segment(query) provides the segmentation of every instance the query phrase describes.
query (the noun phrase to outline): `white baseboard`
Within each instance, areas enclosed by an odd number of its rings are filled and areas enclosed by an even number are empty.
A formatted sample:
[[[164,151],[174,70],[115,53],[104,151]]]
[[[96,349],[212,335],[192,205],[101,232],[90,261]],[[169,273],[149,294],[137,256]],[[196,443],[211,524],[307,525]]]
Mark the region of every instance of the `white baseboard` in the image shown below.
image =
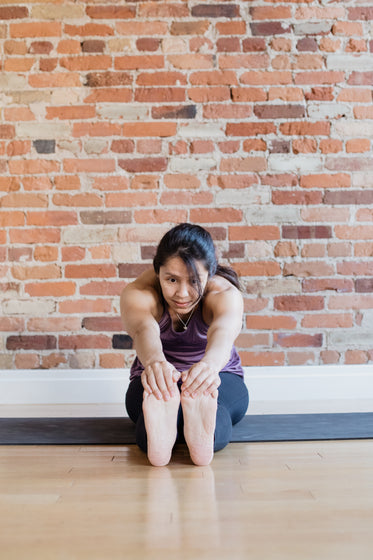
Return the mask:
[[[245,368],[245,382],[249,390],[250,398],[249,414],[271,414],[333,412],[373,412],[373,365],[328,365],[330,366],[255,367]],[[0,404],[3,408],[23,406],[44,405],[50,410],[61,405],[71,405],[75,410],[79,406],[92,410],[100,405],[107,410],[111,408],[118,410],[118,405],[122,406],[129,379],[129,371],[121,369],[77,370],[54,369],[50,370],[0,370]]]

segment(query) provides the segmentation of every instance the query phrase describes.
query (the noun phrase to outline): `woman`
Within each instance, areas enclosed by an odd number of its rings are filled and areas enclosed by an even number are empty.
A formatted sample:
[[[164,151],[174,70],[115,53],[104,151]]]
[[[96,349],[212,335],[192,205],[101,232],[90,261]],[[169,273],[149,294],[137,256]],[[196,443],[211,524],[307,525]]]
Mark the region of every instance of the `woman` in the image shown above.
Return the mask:
[[[226,446],[231,438],[232,426],[244,417],[248,404],[248,393],[243,380],[243,371],[238,354],[233,345],[242,327],[243,302],[237,276],[232,269],[220,266],[217,261],[213,242],[209,233],[200,226],[185,223],[175,227],[166,233],[160,242],[153,263],[153,269],[145,272],[123,290],[121,297],[121,313],[125,329],[132,338],[137,356],[131,368],[130,382],[126,397],[126,405],[129,416],[136,424],[136,439],[140,448],[147,452],[150,463],[161,467],[169,462],[176,439],[185,438],[193,462],[197,465],[210,464],[214,452]]]

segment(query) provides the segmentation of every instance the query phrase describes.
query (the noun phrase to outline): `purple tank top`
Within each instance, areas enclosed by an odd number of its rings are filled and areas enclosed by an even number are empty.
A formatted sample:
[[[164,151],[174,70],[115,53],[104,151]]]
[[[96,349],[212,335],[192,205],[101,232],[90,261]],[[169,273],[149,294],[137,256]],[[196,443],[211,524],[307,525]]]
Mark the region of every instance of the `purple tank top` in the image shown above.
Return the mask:
[[[180,372],[186,371],[194,364],[201,360],[204,356],[207,343],[207,332],[209,327],[204,321],[202,315],[202,307],[200,304],[189,322],[187,330],[180,332],[175,331],[173,327],[171,318],[166,308],[159,322],[161,342],[166,359]],[[234,345],[231,351],[230,359],[221,371],[233,373],[243,377],[244,374],[239,355]],[[130,379],[141,375],[144,368],[137,356],[132,365],[130,372]]]

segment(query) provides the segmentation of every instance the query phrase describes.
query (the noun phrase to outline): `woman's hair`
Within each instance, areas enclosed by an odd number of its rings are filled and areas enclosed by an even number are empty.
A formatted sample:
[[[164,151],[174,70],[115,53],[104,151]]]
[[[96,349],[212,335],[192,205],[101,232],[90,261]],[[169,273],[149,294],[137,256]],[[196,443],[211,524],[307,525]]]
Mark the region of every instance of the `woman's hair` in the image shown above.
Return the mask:
[[[191,277],[197,281],[199,294],[202,296],[202,291],[195,261],[201,261],[208,273],[209,278],[215,275],[223,276],[236,287],[241,290],[240,283],[237,274],[232,268],[219,265],[216,255],[215,248],[211,235],[205,229],[200,226],[187,223],[181,223],[170,230],[164,235],[159,244],[153,262],[154,270],[158,274],[161,266],[165,265],[166,261],[172,257],[180,257],[186,265]]]

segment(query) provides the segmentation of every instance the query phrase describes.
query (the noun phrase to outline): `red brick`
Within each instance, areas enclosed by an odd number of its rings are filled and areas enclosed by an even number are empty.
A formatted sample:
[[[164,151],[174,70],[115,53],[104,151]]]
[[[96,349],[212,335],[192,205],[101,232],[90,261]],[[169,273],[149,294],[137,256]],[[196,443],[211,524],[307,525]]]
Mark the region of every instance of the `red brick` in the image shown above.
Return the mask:
[[[139,210],[134,212],[135,222],[140,224],[145,223],[151,224],[160,223],[181,223],[187,221],[187,210],[178,210],[170,209],[166,210],[158,209],[152,210]]]
[[[108,353],[100,355],[99,360],[99,364],[101,368],[108,369],[112,368],[114,369],[125,368],[125,358],[123,352],[121,353]]]
[[[33,297],[62,297],[60,298],[68,297],[74,295],[76,291],[76,287],[74,282],[62,281],[58,281],[54,282],[45,282],[29,283],[25,285],[25,292]]]
[[[351,183],[351,179],[349,174],[340,173],[338,174],[324,174],[306,175],[301,177],[300,182],[300,186],[306,188],[345,188],[350,187]]]
[[[18,336],[10,336],[7,338],[6,347],[9,350],[40,350],[44,350],[55,349],[57,344],[56,337],[48,335],[20,335]]]
[[[23,6],[6,6],[4,7],[0,7],[0,21],[3,20],[18,19],[27,18],[29,14],[28,8]]]
[[[107,299],[98,299],[97,297],[93,299],[73,300],[68,299],[61,301],[58,306],[60,313],[68,314],[97,313],[109,313],[112,311],[111,306],[111,302]]]
[[[0,331],[5,332],[10,332],[23,331],[25,327],[25,321],[23,318],[5,317],[0,317]]]
[[[245,137],[250,136],[265,135],[275,133],[276,129],[274,124],[270,123],[228,123],[226,127],[226,134],[229,136],[243,136]]]
[[[202,4],[193,6],[191,11],[191,15],[195,17],[220,18],[234,18],[240,16],[240,9],[238,5],[232,4],[221,5],[217,4]]]
[[[163,192],[160,198],[160,203],[163,205],[179,206],[180,208],[184,208],[188,206],[202,206],[214,203],[213,202],[213,197],[212,193],[208,192],[171,191],[171,192]]]
[[[280,230],[278,226],[230,226],[229,229],[229,239],[233,241],[248,240],[274,240],[280,238]]]
[[[167,159],[162,157],[154,158],[149,157],[147,158],[140,158],[124,159],[118,160],[118,164],[121,168],[130,173],[140,173],[159,172],[167,170]]]
[[[42,194],[26,193],[19,192],[5,195],[2,199],[2,208],[15,208],[19,207],[23,208],[27,207],[35,207],[44,208],[48,206],[48,200],[47,195]]]
[[[82,324],[82,328],[93,331],[117,332],[121,332],[123,329],[123,324],[120,316],[114,317],[104,317],[98,316],[96,317],[87,317],[83,318]]]
[[[80,138],[83,136],[90,136],[94,137],[107,136],[117,136],[121,135],[122,129],[121,125],[112,123],[101,122],[95,123],[90,122],[88,123],[74,123],[72,129],[72,136]]]
[[[330,329],[339,328],[352,328],[354,324],[354,319],[352,313],[342,313],[334,314],[330,313],[328,314],[313,314],[307,315],[302,319],[301,326],[305,328],[326,328]]]
[[[102,158],[96,159],[88,159],[65,159],[63,163],[63,167],[65,172],[70,173],[76,173],[74,172],[83,173],[85,172],[90,173],[109,173],[115,171],[115,160]]]
[[[145,3],[140,3],[138,14],[139,18],[168,18],[172,20],[181,18],[189,16],[189,11],[188,7],[177,3],[171,4],[155,2],[147,2]]]
[[[160,103],[179,102],[184,102],[186,99],[185,88],[174,87],[154,88],[147,88],[139,88],[135,90],[135,96],[134,100],[137,102],[143,103],[162,102]]]
[[[30,331],[50,332],[54,332],[73,331],[80,330],[81,324],[80,318],[62,317],[50,317],[46,318],[32,318],[27,321],[27,326]]]
[[[356,20],[369,21],[373,19],[373,7],[367,6],[361,6],[357,7],[349,7],[348,10],[348,18],[352,20]]]
[[[265,157],[256,156],[258,157],[235,158],[223,159],[221,160],[220,169],[223,172],[256,172],[265,171],[267,163]]]
[[[117,70],[134,70],[145,69],[145,68],[153,70],[157,68],[161,69],[165,67],[165,61],[163,55],[130,55],[121,57],[119,56],[114,59],[114,68]]]
[[[20,38],[37,37],[35,38],[46,37],[57,37],[61,36],[62,25],[58,22],[49,21],[47,26],[44,22],[39,22],[17,23],[10,24],[9,29],[10,37]]]
[[[111,340],[110,336],[100,335],[59,335],[58,340],[59,345],[59,349],[71,349],[75,350],[82,349],[87,349],[91,348],[95,349],[102,348],[111,348]]]
[[[195,189],[200,187],[200,179],[194,175],[180,174],[174,174],[170,175],[165,175],[164,180],[165,186],[170,189]]]
[[[288,123],[284,123],[280,124],[280,130],[283,134],[288,135],[295,135],[302,136],[306,135],[313,136],[326,136],[330,134],[330,123],[326,122],[292,122]]]
[[[175,71],[159,71],[155,72],[148,72],[139,74],[136,80],[136,84],[140,86],[166,86],[187,85],[187,80],[185,75],[183,72]]]
[[[15,137],[15,129],[14,125],[2,124],[0,126],[0,139],[11,139]]]
[[[231,21],[217,22],[215,25],[216,31],[221,35],[246,35],[246,22],[237,20],[235,21]],[[264,48],[260,50],[265,50]]]
[[[328,309],[345,309],[350,311],[353,310],[359,311],[363,309],[369,309],[373,308],[373,295],[367,295],[353,294],[349,295],[343,294],[345,295],[341,295],[329,296]]]
[[[313,239],[328,238],[332,237],[332,231],[330,226],[282,226],[282,238],[305,239]]]
[[[90,119],[96,116],[96,112],[94,106],[81,106],[78,105],[74,106],[70,106],[46,107],[46,119],[59,119],[63,120],[82,119]]]
[[[54,205],[59,206],[86,207],[94,206],[98,207],[103,205],[103,202],[101,198],[98,194],[92,193],[86,192],[88,193],[83,193],[71,195],[66,193],[58,193],[53,196],[52,201]]]
[[[274,299],[274,308],[280,311],[315,311],[324,309],[324,298],[321,296],[313,296],[293,295],[288,296],[276,296]]]
[[[326,84],[333,84],[344,83],[345,78],[343,72],[333,71],[312,71],[307,72],[297,72],[294,78],[294,83],[297,85]]]
[[[271,366],[277,366],[284,365],[285,361],[285,354],[282,352],[276,352],[272,351],[266,352],[256,352],[240,351],[240,355],[243,367]]]
[[[58,261],[58,247],[56,246],[48,246],[44,245],[46,246],[39,246],[35,247],[34,252],[34,259],[35,261],[50,262],[54,262]]]
[[[263,262],[258,261],[254,262],[233,263],[232,266],[239,276],[277,276],[281,274],[281,268],[279,264],[271,261]]]
[[[270,316],[260,315],[251,315],[246,318],[246,329],[263,330],[270,330],[270,331],[286,329],[287,330],[294,330],[297,326],[297,322],[294,317],[286,316],[274,315]]]
[[[322,196],[321,192],[310,191],[310,192],[289,191],[285,190],[272,190],[272,200],[273,204],[284,205],[294,204],[297,205],[318,205],[322,203]]]
[[[25,229],[12,229],[9,233],[10,241],[13,243],[22,243],[26,244],[43,243],[59,243],[61,238],[61,232],[59,228],[37,228],[35,229],[29,228]]]
[[[79,73],[67,72],[59,72],[55,73],[49,73],[33,74],[29,74],[29,85],[34,88],[51,88],[60,87],[64,88],[69,87],[81,87],[81,82]]]
[[[157,196],[155,193],[143,192],[131,192],[129,193],[110,193],[106,195],[105,201],[105,205],[107,208],[120,207],[124,207],[129,208],[137,206],[142,206],[146,207],[153,206],[157,206]]]
[[[289,348],[296,347],[321,347],[323,344],[323,334],[312,334],[314,335],[306,334],[292,334],[274,333],[274,343],[280,346]]]
[[[10,173],[18,174],[22,175],[33,174],[46,174],[58,172],[60,171],[60,166],[59,162],[50,160],[10,160],[9,163],[9,169]]]
[[[20,280],[41,279],[57,279],[61,277],[61,271],[60,267],[56,264],[52,264],[39,266],[34,266],[17,264],[12,267],[12,277]]]
[[[193,101],[199,103],[206,103],[227,101],[230,100],[230,88],[227,86],[215,86],[211,87],[196,87],[188,89],[187,93],[189,98]],[[215,117],[216,119],[216,112]]]
[[[150,265],[145,263],[139,264],[138,263],[128,264],[122,263],[124,264],[119,264],[118,268],[119,270],[119,278],[134,278],[138,277],[141,273],[147,270],[152,266]]]
[[[147,123],[141,122],[143,123],[127,123],[123,125],[123,135],[129,137],[133,137],[142,136],[146,137],[150,136],[155,137],[164,137],[175,136],[177,128],[176,123],[168,122],[163,122]]]
[[[89,17],[93,19],[131,19],[135,18],[136,14],[136,5],[125,6],[127,5],[120,6],[110,5],[104,6],[100,6],[90,5],[86,7],[86,12]]]
[[[373,226],[340,226],[336,225],[334,229],[335,235],[338,239],[349,239],[354,240],[373,239]]]
[[[203,107],[203,118],[208,119],[239,119],[251,117],[253,111],[251,105],[240,105],[220,103],[209,103]]]
[[[254,114],[259,118],[267,119],[292,118],[297,118],[304,117],[305,110],[302,105],[287,105],[256,105],[254,108]]]
[[[224,69],[229,68],[237,69],[246,68],[267,68],[270,62],[267,54],[236,54],[232,55],[229,54],[225,55],[220,55],[219,59],[220,61],[220,68]],[[243,80],[242,83],[246,83]]]
[[[2,210],[0,213],[0,227],[8,227],[23,226],[25,223],[25,217],[23,212],[17,211],[6,211]]]
[[[239,88],[232,87],[231,90],[232,101],[239,103],[243,103],[248,102],[248,103],[258,101],[265,101],[267,98],[267,93],[262,88],[238,87]]]
[[[242,220],[242,211],[237,209],[229,208],[201,208],[199,209],[191,209],[190,214],[190,218],[192,222],[197,223],[219,223],[234,222],[238,222]]]
[[[123,280],[119,281],[109,281],[103,280],[101,281],[92,281],[88,283],[83,285],[80,289],[80,295],[101,296],[119,296],[127,283]],[[109,304],[110,307],[110,301]]]
[[[54,211],[51,210],[43,212],[27,212],[27,225],[46,226],[58,226],[75,225],[78,223],[77,216],[76,212],[62,211]]]
[[[116,268],[114,264],[80,264],[78,265],[73,264],[65,266],[65,278],[107,278],[116,276]]]

